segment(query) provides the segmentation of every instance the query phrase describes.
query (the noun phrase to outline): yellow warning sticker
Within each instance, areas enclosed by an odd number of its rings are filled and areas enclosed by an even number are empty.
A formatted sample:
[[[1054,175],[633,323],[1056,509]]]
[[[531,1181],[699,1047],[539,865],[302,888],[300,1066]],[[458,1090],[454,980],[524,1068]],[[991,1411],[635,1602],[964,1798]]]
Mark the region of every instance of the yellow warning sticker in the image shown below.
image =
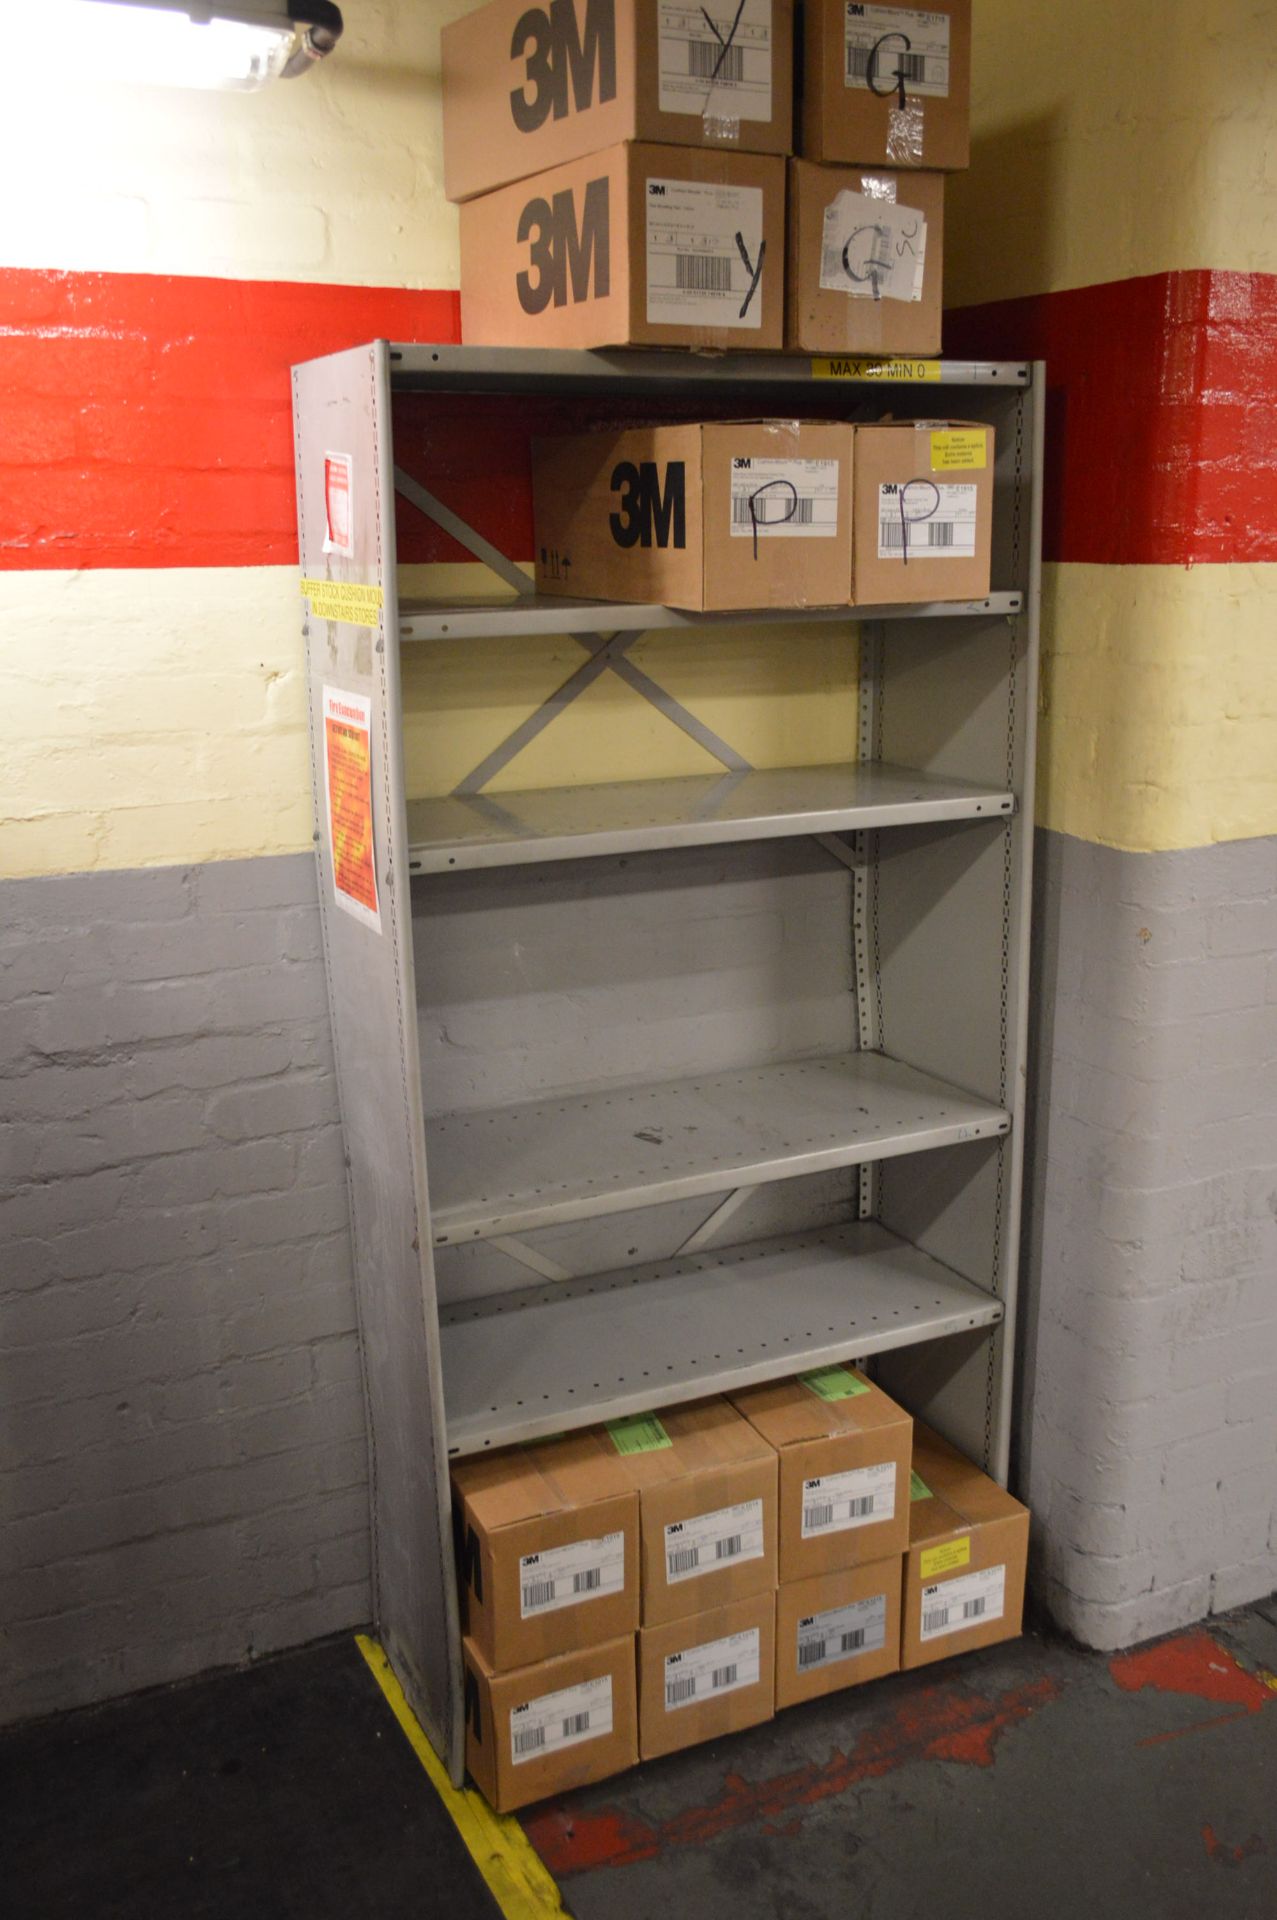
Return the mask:
[[[969,1535],[956,1540],[949,1541],[923,1551],[920,1557],[920,1577],[925,1580],[968,1564],[971,1556],[971,1540]]]
[[[300,582],[301,593],[309,600],[312,613],[318,618],[339,621],[352,625],[372,628],[377,626],[383,604],[383,589],[377,585],[354,582],[339,582],[303,577]]]
[[[946,429],[931,432],[931,470],[935,472],[963,469],[984,469],[987,464],[987,437],[984,429]]]
[[[811,365],[812,379],[858,381],[924,382],[940,382],[941,362],[934,360],[917,360],[889,358],[813,358]]]

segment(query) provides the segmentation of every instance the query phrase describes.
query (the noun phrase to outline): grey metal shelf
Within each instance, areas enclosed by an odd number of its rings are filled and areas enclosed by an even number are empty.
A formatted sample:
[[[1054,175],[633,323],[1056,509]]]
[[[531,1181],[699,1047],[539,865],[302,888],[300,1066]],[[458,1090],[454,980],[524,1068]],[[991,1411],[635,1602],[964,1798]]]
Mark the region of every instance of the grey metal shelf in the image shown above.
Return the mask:
[[[850,389],[860,393],[900,388],[900,384],[868,371],[855,377],[845,372],[831,380],[819,371],[834,361],[839,367],[926,366],[927,376],[921,386],[1027,388],[1031,369],[1026,361],[920,360],[903,356],[834,356],[659,350],[579,351],[467,347],[448,344],[390,344],[389,371],[392,390],[515,394],[523,392],[622,394],[633,399],[647,393],[691,393],[704,397],[709,386],[719,385],[725,394],[785,390],[791,398],[802,390],[828,397]]]
[[[1010,616],[1022,611],[1023,595],[1016,592],[997,592],[980,600],[830,607],[800,607],[702,613],[649,604],[622,603],[533,594],[436,601],[403,597],[399,603],[399,633],[402,641],[432,641],[515,635],[644,632],[660,629],[727,629],[748,625],[849,624],[884,620]]]
[[[1015,796],[994,788],[870,762],[491,794],[457,795],[407,802],[409,871],[426,874],[810,834],[831,834],[941,821],[966,821],[1010,814]]]
[[[1009,1129],[1010,1113],[878,1052],[858,1052],[688,1079],[446,1115],[426,1122],[426,1142],[432,1176],[434,1242],[441,1246],[547,1226],[1001,1135]]]
[[[1005,1312],[1000,1301],[873,1221],[696,1254],[502,1296],[441,1314],[448,1446],[453,1456],[498,1447],[704,1394],[731,1390],[821,1365],[998,1324]]]

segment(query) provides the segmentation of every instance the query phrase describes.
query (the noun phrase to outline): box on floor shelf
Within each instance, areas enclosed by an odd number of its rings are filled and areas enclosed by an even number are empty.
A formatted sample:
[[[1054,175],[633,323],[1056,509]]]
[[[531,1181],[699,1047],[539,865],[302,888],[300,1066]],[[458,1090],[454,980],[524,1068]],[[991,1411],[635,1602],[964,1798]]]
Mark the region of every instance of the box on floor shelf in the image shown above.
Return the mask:
[[[994,444],[993,429],[977,423],[934,420],[859,426],[854,430],[855,496],[853,540],[853,604],[887,604],[984,598],[990,591]]]
[[[628,1634],[601,1644],[566,1653],[505,1673],[495,1673],[471,1638],[463,1641],[466,1765],[472,1777],[497,1812],[507,1812],[550,1795],[590,1784],[632,1767],[638,1761],[635,1638]]]
[[[563,165],[467,202],[460,209],[462,336],[467,345],[589,349],[632,345],[777,350],[783,343],[785,161],[779,156],[628,143]]]
[[[638,1498],[607,1436],[588,1432],[454,1462],[452,1476],[464,1632],[489,1671],[504,1672],[637,1629],[639,1618]]]
[[[852,429],[842,423],[770,422],[672,425],[540,440],[532,448],[537,589],[548,592],[704,610],[848,604],[851,586]]]
[[[1021,1632],[1029,1526],[1029,1511],[929,1428],[915,1426],[909,1548],[905,1560],[901,1664],[906,1670],[1015,1637]]]
[[[900,1665],[902,1557],[895,1553],[885,1560],[781,1585],[777,1594],[776,1633],[776,1702],[777,1710],[896,1672]]]
[[[777,1576],[777,1463],[774,1451],[725,1399],[716,1398],[694,1405],[667,1409],[644,1418],[610,1423],[608,1428],[640,1500],[641,1625],[651,1626],[773,1591]]]
[[[805,0],[800,152],[809,160],[953,171],[969,166],[971,39],[971,0],[935,0],[927,10],[830,0]]]
[[[793,0],[747,0],[708,12],[692,0],[554,0],[530,9],[524,0],[496,0],[444,26],[441,34],[445,189],[448,200],[462,201],[628,140],[785,155],[792,150]]]
[[[781,1584],[899,1555],[908,1544],[912,1418],[860,1372],[836,1365],[731,1395],[734,1405],[779,1454],[780,1524],[779,1571]]]
[[[797,159],[789,163],[787,228],[786,343],[789,348],[817,354],[930,356],[941,351],[944,183],[942,174],[826,167]]]
[[[640,1753],[644,1761],[772,1719],[775,1704],[774,1591],[761,1595],[738,1600],[680,1620],[641,1629],[638,1639]]]

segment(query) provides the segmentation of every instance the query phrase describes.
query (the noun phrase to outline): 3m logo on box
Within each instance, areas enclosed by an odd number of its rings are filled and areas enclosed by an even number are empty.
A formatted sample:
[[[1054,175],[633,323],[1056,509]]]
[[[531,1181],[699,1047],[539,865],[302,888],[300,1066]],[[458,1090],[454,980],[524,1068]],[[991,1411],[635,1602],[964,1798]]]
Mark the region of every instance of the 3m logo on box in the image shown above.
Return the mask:
[[[583,29],[578,22],[574,0],[551,0],[550,9],[530,8],[521,15],[512,34],[510,59],[525,61],[525,84],[509,93],[513,124],[524,134],[537,132],[551,115],[556,121],[590,109],[597,99],[603,104],[616,98],[616,30],[614,0],[585,0]]]
[[[539,196],[525,204],[518,223],[517,242],[528,245],[528,268],[518,272],[516,284],[520,306],[529,315],[538,315],[552,305],[556,308],[610,296],[610,215],[608,178],[604,177],[589,182],[585,187],[581,217],[578,222],[573,189],[558,191],[551,202]]]
[[[609,524],[613,541],[625,550],[637,546],[682,549],[686,548],[686,490],[685,461],[666,462],[664,488],[657,461],[644,461],[638,464],[624,460],[615,466],[610,483],[612,491],[619,494],[618,510],[610,513]]]

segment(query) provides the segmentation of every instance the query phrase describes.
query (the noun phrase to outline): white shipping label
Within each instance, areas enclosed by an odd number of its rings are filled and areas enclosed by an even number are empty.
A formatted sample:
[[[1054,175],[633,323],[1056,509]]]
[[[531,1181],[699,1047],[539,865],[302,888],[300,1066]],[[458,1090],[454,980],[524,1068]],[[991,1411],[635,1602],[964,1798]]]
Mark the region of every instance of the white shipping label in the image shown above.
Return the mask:
[[[885,1644],[887,1597],[881,1594],[800,1619],[797,1630],[797,1668],[802,1672],[882,1649]]]
[[[578,1743],[611,1734],[613,1722],[612,1680],[610,1674],[534,1699],[510,1710],[511,1759],[513,1764],[520,1764]]]
[[[763,1504],[760,1498],[665,1525],[664,1534],[667,1585],[763,1557],[764,1548]]]
[[[1004,1613],[1006,1568],[1004,1564],[925,1586],[922,1591],[921,1604],[920,1637],[923,1642],[976,1625],[1000,1619]]]
[[[846,88],[869,89],[872,62],[875,90],[884,96],[897,95],[903,80],[906,97],[911,93],[934,97],[948,97],[950,77],[950,15],[906,8],[860,5],[849,0],[846,6],[844,79]]]
[[[843,191],[826,207],[823,218],[820,287],[856,298],[916,303],[922,300],[928,225],[921,211],[849,191]]]
[[[622,1592],[624,1585],[624,1534],[620,1530],[597,1539],[575,1542],[520,1558],[521,1618],[525,1619],[586,1601]]]
[[[975,554],[977,506],[977,487],[973,484],[942,484],[921,476],[902,483],[881,483],[879,490],[878,558],[911,561],[928,558],[973,558]]]
[[[732,460],[730,501],[731,535],[755,539],[759,537],[835,537],[837,530],[839,489],[839,463],[835,460],[740,458]]]
[[[665,1711],[673,1711],[721,1694],[759,1683],[760,1675],[760,1632],[754,1628],[672,1654],[664,1659]]]
[[[762,188],[649,177],[646,200],[647,321],[660,324],[757,329],[761,326],[764,257]]]
[[[658,0],[659,108],[663,112],[701,115],[704,119],[768,122],[772,115],[772,0],[743,0],[743,4],[702,7],[682,0]]]
[[[808,1539],[893,1519],[895,1512],[896,1464],[890,1461],[870,1466],[803,1480],[801,1538]]]

